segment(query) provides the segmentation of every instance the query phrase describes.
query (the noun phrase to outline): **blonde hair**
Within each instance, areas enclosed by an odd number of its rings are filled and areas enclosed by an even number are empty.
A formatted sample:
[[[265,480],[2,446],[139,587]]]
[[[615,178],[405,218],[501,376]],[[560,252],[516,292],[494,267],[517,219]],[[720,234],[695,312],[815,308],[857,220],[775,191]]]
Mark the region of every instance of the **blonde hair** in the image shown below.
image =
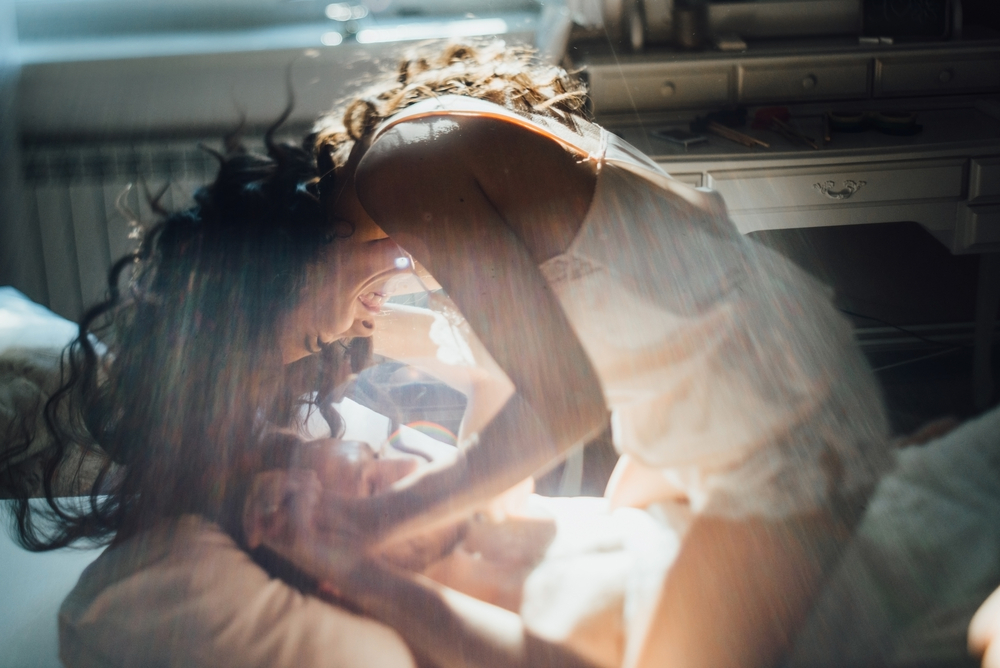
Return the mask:
[[[585,117],[586,88],[578,78],[557,67],[541,63],[530,49],[508,47],[503,41],[494,40],[478,45],[459,43],[431,52],[424,48],[403,59],[395,72],[319,119],[314,129],[313,137],[321,172],[327,173],[346,163],[354,144],[376,128],[383,120],[420,101],[444,95],[460,95],[489,101],[521,114],[548,116],[576,131],[576,119]]]

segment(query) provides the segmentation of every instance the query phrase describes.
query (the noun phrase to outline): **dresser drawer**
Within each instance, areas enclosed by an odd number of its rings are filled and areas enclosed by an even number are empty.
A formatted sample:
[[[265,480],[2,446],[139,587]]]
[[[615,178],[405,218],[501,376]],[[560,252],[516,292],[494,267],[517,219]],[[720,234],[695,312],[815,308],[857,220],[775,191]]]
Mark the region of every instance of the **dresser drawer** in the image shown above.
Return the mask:
[[[687,173],[670,173],[671,177],[686,184],[696,188],[702,187],[704,179],[703,174],[699,172],[689,172]],[[669,166],[664,166],[664,169],[669,169]]]
[[[744,65],[740,67],[740,84],[739,99],[743,102],[776,102],[788,100],[867,97],[869,88],[869,64],[868,60],[834,65],[806,64],[790,67]]]
[[[969,202],[977,202],[991,200],[1000,200],[1000,156],[990,158],[981,158],[973,159],[970,170]]]
[[[724,104],[728,101],[732,71],[731,67],[719,68],[673,68],[654,63],[646,65],[634,65],[624,68],[592,67],[587,70],[589,81],[590,96],[595,114],[638,111],[647,111]]]
[[[957,253],[980,252],[995,252],[1000,251],[1000,205],[974,206],[967,206],[963,204],[959,206],[958,218],[952,250]]]
[[[935,60],[905,60],[877,59],[876,64],[876,76],[874,93],[877,98],[900,95],[984,91],[1000,89],[1000,53],[978,58]]]
[[[964,158],[955,160],[893,163],[861,163],[857,164],[759,170],[742,170],[709,172],[709,185],[723,196],[729,209],[734,212],[824,207],[848,207],[858,204],[919,201],[961,198],[963,194]]]

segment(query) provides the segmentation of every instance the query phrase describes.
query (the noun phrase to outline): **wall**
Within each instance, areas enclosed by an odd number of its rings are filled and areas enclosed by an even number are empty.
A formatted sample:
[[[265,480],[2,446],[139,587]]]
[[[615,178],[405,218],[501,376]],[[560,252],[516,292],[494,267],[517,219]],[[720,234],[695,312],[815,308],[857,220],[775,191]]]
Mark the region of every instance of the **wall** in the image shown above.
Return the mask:
[[[14,0],[0,0],[0,285],[13,285],[37,302],[48,303],[48,293],[41,256],[41,237],[38,228],[30,224],[25,214],[21,176],[21,162],[16,115],[16,97],[20,68],[15,18]]]

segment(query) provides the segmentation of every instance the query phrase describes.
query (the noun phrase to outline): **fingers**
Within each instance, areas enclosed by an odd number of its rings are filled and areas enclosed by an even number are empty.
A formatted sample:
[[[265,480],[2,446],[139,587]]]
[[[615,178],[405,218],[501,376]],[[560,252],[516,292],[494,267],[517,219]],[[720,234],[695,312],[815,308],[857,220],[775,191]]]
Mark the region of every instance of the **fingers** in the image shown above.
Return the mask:
[[[441,559],[451,552],[467,533],[468,521],[464,521],[432,528],[424,533],[400,542],[392,544],[378,552],[378,556],[383,560],[396,566],[408,570],[418,572],[422,571],[433,563]]]
[[[972,618],[968,630],[968,646],[971,653],[976,656],[983,656],[983,668],[995,668],[1000,666],[1000,650],[997,638],[1000,634],[1000,588],[989,596]]]
[[[414,472],[419,462],[411,459],[377,459],[369,445],[360,442],[326,439],[306,445],[297,464],[308,468],[266,471],[254,479],[244,505],[243,522],[245,541],[250,550],[264,546],[288,559],[307,572],[340,572],[351,564],[372,542],[381,512],[376,498],[366,499],[388,489],[396,481]]]
[[[325,439],[316,444],[310,466],[315,469],[325,490],[332,495],[348,498],[369,497],[384,491],[395,482],[415,471],[419,464],[418,460],[410,458],[377,459],[372,449],[365,443],[357,441],[342,441],[335,439]]]
[[[364,466],[360,487],[361,496],[372,496],[387,490],[392,484],[412,473],[419,467],[419,460],[408,458],[394,458],[373,460]]]
[[[264,543],[293,543],[312,526],[316,508],[321,497],[322,487],[315,472],[302,469],[268,471],[256,476],[244,505],[243,522],[245,538],[249,548],[253,549]]]

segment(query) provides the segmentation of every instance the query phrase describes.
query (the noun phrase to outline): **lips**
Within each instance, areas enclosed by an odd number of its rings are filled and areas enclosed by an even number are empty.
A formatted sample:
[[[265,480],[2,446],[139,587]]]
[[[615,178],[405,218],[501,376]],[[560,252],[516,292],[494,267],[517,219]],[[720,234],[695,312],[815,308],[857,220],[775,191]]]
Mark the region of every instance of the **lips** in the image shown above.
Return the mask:
[[[374,291],[359,295],[358,300],[366,310],[374,314],[377,314],[381,312],[381,308],[387,297],[386,293],[375,291]]]

